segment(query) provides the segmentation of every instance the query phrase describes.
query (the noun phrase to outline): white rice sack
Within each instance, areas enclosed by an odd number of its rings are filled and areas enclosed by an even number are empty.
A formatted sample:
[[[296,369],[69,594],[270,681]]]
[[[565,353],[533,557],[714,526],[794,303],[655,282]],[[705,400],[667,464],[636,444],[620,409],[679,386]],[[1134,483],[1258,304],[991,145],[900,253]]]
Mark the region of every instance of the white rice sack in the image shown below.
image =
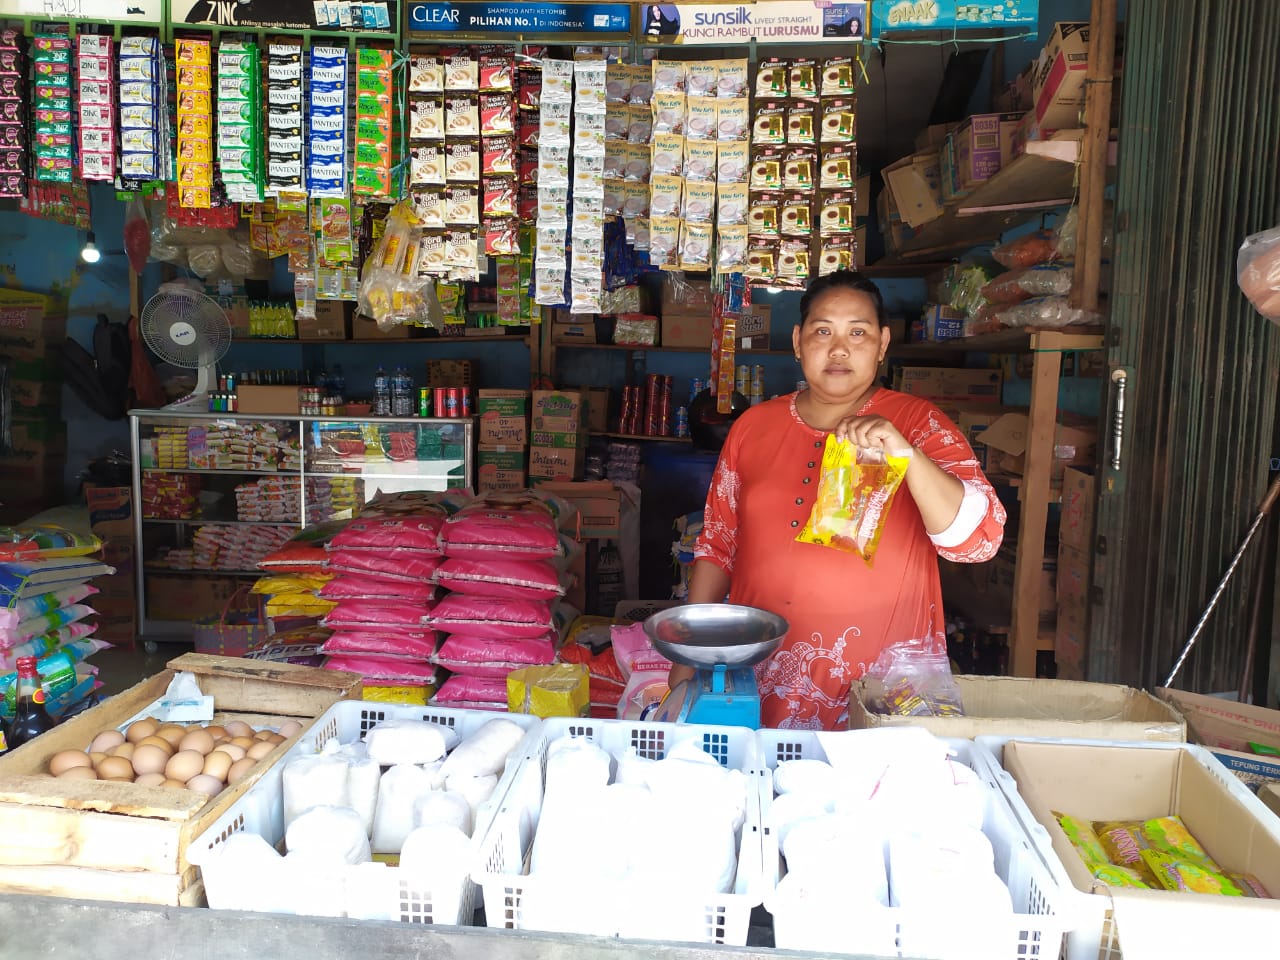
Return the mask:
[[[415,828],[405,839],[402,847],[399,867],[402,878],[430,891],[434,923],[470,923],[470,917],[460,917],[461,903],[469,879],[471,843],[467,835],[453,824],[435,823]]]
[[[414,828],[414,805],[417,799],[431,791],[429,776],[416,766],[405,764],[393,766],[381,775],[372,839],[372,848],[374,853],[399,853],[406,837]]]
[[[767,815],[767,826],[771,828],[777,838],[780,849],[785,849],[787,835],[796,824],[805,820],[823,817],[831,812],[823,798],[804,793],[791,793],[774,798]]]
[[[668,858],[653,856],[652,847],[631,860],[628,876],[642,887],[659,888],[671,895],[674,903],[691,899],[697,902],[716,894],[733,892],[737,865],[737,846],[733,820],[723,804],[711,798],[706,802],[696,794],[688,794],[680,800],[655,797],[649,812],[655,816],[656,835],[664,836],[671,849],[680,851],[681,863],[678,870],[672,870]]]
[[[445,791],[460,796],[468,804],[473,822],[478,809],[493,793],[496,787],[498,778],[492,774],[482,776],[456,776],[448,777],[445,781]]]
[[[748,784],[741,771],[727,769],[694,743],[687,741],[673,747],[665,758],[646,769],[647,784],[656,798],[674,801],[695,796],[721,807],[731,819],[735,831],[741,828],[745,820]]]
[[[926,909],[948,888],[954,888],[953,900],[969,897],[969,884],[979,878],[993,873],[994,852],[990,840],[979,830],[954,827],[947,829],[916,833],[902,832],[891,836],[888,845],[888,863],[891,893],[891,906]],[[990,890],[977,893],[975,907],[991,905]]]
[[[364,737],[370,757],[383,766],[406,764],[426,764],[442,758],[446,753],[450,743],[456,741],[457,734],[448,727],[424,721],[407,719],[386,721],[372,728]]]
[[[824,761],[813,759],[797,759],[778,762],[774,775],[774,789],[777,794],[803,792],[830,797],[830,801],[834,803],[837,786],[837,780],[834,768]]]
[[[569,796],[586,793],[607,786],[611,779],[612,758],[607,752],[589,740],[579,737],[565,737],[552,741],[547,750],[545,793],[549,797],[560,792]]]
[[[372,835],[382,772],[377,762],[366,756],[361,759],[349,759],[347,788],[348,804],[360,817],[365,826],[366,836]]]
[[[615,784],[630,784],[643,786],[647,789],[649,768],[657,761],[640,756],[634,747],[629,746],[615,754],[616,766]]]
[[[584,812],[608,810],[611,802],[607,785],[586,786],[578,793],[557,792],[546,794],[534,834],[529,874],[570,882],[574,891],[588,889],[591,882],[601,879],[617,879],[625,872],[626,864],[622,856],[601,855],[599,832],[584,827]]]
[[[317,806],[345,806],[349,805],[348,788],[348,765],[346,760],[335,754],[319,754],[295,757],[286,764],[282,773],[284,827],[288,826],[308,809]]]
[[[486,723],[478,730],[455,747],[444,762],[440,775],[446,779],[453,777],[478,777],[494,774],[501,774],[505,768],[508,757],[524,737],[525,729],[512,721],[505,719],[496,719]]]
[[[214,909],[253,910],[263,912],[293,912],[279,886],[283,858],[264,838],[254,832],[240,831],[230,835],[206,852],[200,863],[206,880],[206,892],[210,907]]]
[[[308,810],[291,823],[286,832],[286,847],[288,852],[328,863],[355,864],[371,860],[370,844],[363,821],[359,814],[347,807],[317,806]]]
[[[426,764],[421,765],[422,770],[431,778],[432,790],[444,790],[444,778],[440,773],[444,763],[444,759],[440,759]]]
[[[896,956],[899,952],[897,945],[898,922],[896,917],[876,904],[845,892],[840,884],[832,884],[828,877],[788,873],[778,884],[773,896],[775,941],[779,948],[809,951],[822,954],[853,954],[875,956]],[[945,951],[940,954],[921,954],[916,955],[949,956]]]
[[[858,901],[873,901],[887,907],[889,902],[888,881],[885,859],[885,838],[868,824],[859,823],[834,814],[797,821],[791,826],[781,851],[786,860],[788,873],[801,875],[812,882],[822,878]]]
[[[463,794],[456,792],[433,791],[417,798],[414,803],[413,815],[415,828],[437,824],[446,824],[456,827],[470,838],[473,828],[473,814],[471,805]]]

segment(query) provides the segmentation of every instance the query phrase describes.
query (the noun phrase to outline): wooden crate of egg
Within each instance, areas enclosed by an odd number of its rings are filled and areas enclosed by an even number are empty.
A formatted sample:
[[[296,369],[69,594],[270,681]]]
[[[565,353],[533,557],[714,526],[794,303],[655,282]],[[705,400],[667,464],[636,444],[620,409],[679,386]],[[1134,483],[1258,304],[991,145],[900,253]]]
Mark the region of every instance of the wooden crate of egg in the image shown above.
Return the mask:
[[[174,905],[200,905],[204,900],[198,870],[186,860],[187,844],[247,791],[335,701],[360,698],[362,688],[359,675],[286,664],[187,653],[168,663],[168,668],[0,758],[0,893],[27,893],[86,899]],[[137,717],[162,698],[176,671],[192,672],[204,694],[214,698],[215,715],[206,725],[174,725]]]

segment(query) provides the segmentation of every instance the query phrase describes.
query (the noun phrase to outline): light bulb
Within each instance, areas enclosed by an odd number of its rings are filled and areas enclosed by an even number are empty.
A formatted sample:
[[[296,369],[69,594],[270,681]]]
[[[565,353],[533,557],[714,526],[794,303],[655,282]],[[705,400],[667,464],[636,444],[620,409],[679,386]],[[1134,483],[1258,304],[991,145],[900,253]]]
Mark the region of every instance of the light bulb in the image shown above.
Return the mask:
[[[101,252],[97,247],[95,241],[95,236],[93,232],[88,232],[86,238],[86,242],[81,251],[80,256],[83,261],[88,264],[95,264],[99,262],[101,258]]]

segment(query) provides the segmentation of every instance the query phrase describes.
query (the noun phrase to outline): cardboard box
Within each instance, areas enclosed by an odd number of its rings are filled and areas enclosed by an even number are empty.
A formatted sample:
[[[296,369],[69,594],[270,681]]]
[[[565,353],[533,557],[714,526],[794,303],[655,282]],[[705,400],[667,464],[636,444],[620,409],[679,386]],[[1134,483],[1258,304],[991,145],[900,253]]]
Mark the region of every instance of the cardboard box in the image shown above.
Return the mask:
[[[1063,472],[1062,502],[1059,539],[1062,544],[1086,551],[1092,550],[1094,527],[1094,514],[1097,498],[1096,479],[1091,469],[1079,467],[1066,467]]]
[[[50,418],[16,418],[10,422],[11,449],[0,455],[0,524],[20,523],[47,508],[64,502],[65,474],[67,464],[66,425],[62,420]]]
[[[986,446],[980,439],[988,427],[1008,411],[1002,407],[985,410],[975,407],[961,409],[957,424],[972,448],[984,471],[988,466],[988,451]]]
[[[621,493],[611,481],[584,481],[575,483],[549,482],[539,484],[539,490],[553,493],[573,503],[579,510],[578,539],[617,539],[620,533],[621,507]]]
[[[1258,791],[1259,799],[1271,810],[1280,817],[1280,785],[1269,783],[1260,787]]]
[[[869,173],[859,176],[855,182],[855,208],[854,213],[855,217],[864,219],[870,216],[871,177]]]
[[[664,313],[661,322],[661,346],[666,347],[684,347],[699,348],[711,350],[712,324],[711,308],[708,306],[703,313]]]
[[[1082,126],[1080,116],[1085,100],[1086,78],[1089,48],[1089,22],[1060,22],[1055,25],[1037,63],[1032,96],[1037,121],[1042,126],[1057,129],[1072,129]]]
[[[137,635],[137,618],[136,599],[132,596],[103,593],[92,599],[91,603],[97,614],[94,636],[117,646],[133,647],[136,643]],[[94,585],[101,586],[101,581],[115,578],[97,578]]]
[[[561,449],[574,449],[587,446],[587,435],[585,431],[562,432],[547,430],[535,430],[530,433],[529,442],[530,446]]]
[[[593,344],[597,343],[596,332],[596,326],[594,321],[589,320],[584,322],[574,322],[568,323],[556,321],[552,326],[552,342],[557,343],[582,344]]]
[[[23,338],[10,338],[8,345],[0,341],[0,363],[8,369],[8,393],[14,404],[21,408],[15,414],[31,416],[31,412],[40,408],[57,408],[61,402],[63,375],[60,360],[60,347],[48,341]]]
[[[1280,924],[1280,901],[1108,886],[1094,878],[1057,821],[1055,810],[1088,821],[1133,821],[1177,814],[1211,857],[1226,871],[1253,873],[1268,891],[1280,884],[1280,826],[1255,796],[1223,777],[1223,771],[1200,747],[1185,746],[1026,742],[1015,740],[1003,744],[1002,761],[1030,815],[1047,831],[1058,863],[1050,866],[1055,874],[1065,873],[1060,882],[1092,896],[1073,903],[1078,919],[1068,935],[1068,955],[1098,957],[1101,938],[1105,956],[1249,957],[1262,955]]]
[[[1175,741],[1185,741],[1186,727],[1181,717],[1167,704],[1142,691],[1118,685],[1053,680],[962,675],[955,677],[967,716],[953,718],[888,716],[871,712],[867,704],[876,692],[874,680],[855,680],[851,690],[849,727],[855,729],[890,726],[921,726],[942,737],[972,738],[979,735]]]
[[[275,386],[242,384],[237,386],[237,409],[239,413],[250,414],[265,414],[298,415],[300,411],[299,386]]]
[[[146,618],[158,621],[192,621],[205,617],[221,615],[227,603],[244,582],[236,579],[220,576],[215,572],[193,572],[187,575],[146,574]]]
[[[960,181],[956,146],[956,140],[953,134],[949,134],[939,151],[940,189],[945,203],[964,197],[969,191]]]
[[[980,403],[999,404],[1002,379],[1001,370],[980,368],[902,367],[897,370],[895,378],[895,390],[936,401],[940,400],[963,404]]]
[[[579,391],[535,390],[532,396],[532,430],[537,431],[550,431],[560,433],[579,433],[586,429],[589,418],[586,396]]]
[[[529,451],[529,467],[528,471],[530,479],[575,480],[581,478],[585,457],[585,447],[570,448],[544,447],[532,446]]]
[[[854,242],[855,266],[860,267],[866,266],[867,250],[867,227],[865,221],[856,227],[854,237]]]
[[[419,328],[398,324],[385,331],[381,329],[373,319],[357,314],[352,318],[352,327],[351,340],[402,340],[417,337]]]
[[[132,540],[119,537],[104,539],[101,554],[103,562],[114,568],[116,574],[95,578],[92,584],[101,592],[91,602],[101,615],[105,612],[97,602],[105,597],[115,600],[127,600],[132,614],[136,598],[136,572],[134,544]]]
[[[1280,750],[1280,711],[1204,695],[1159,687],[1155,693],[1175,708],[1186,720],[1189,740],[1207,748],[1246,785],[1256,790],[1263,784],[1280,780],[1280,756],[1269,756],[1256,753],[1248,747],[1250,742]]]
[[[588,407],[588,428],[590,432],[599,433],[608,432],[609,426],[611,393],[609,388],[597,387],[581,387],[580,392],[586,395]]]
[[[738,317],[736,331],[736,346],[739,351],[766,351],[770,349],[772,307],[767,304],[753,304],[748,311]]]
[[[350,338],[352,317],[354,306],[351,302],[336,300],[316,300],[315,305],[316,317],[297,316],[297,326],[299,339],[303,341],[342,341]]]
[[[1056,602],[1060,613],[1065,610],[1073,613],[1080,619],[1084,619],[1091,601],[1092,556],[1090,552],[1076,548],[1060,542],[1058,549],[1056,586]]]
[[[1055,625],[1053,649],[1057,680],[1084,680],[1086,675],[1085,665],[1088,646],[1088,610],[1068,609],[1059,611]]]
[[[440,387],[468,387],[472,386],[474,375],[474,363],[470,360],[429,360],[427,364],[427,386],[433,389]]]
[[[1020,113],[989,113],[969,116],[953,134],[956,175],[961,189],[966,191],[989,178],[1014,159],[1016,132],[1024,116]]]
[[[930,124],[917,133],[914,145],[916,152],[936,152],[940,150],[950,132],[955,129],[956,124],[952,123]]]
[[[527,449],[523,446],[514,447],[502,446],[489,447],[481,446],[477,450],[477,460],[476,471],[478,490],[484,492],[507,492],[527,489]]]
[[[1024,473],[1028,433],[1028,416],[1023,413],[1009,413],[988,428],[984,436],[984,442],[991,451],[991,469],[1006,474],[1020,476]],[[1064,417],[1059,422],[1055,438],[1054,459],[1051,468],[1051,481],[1061,481],[1067,466],[1092,465],[1096,457],[1097,424],[1081,419]]]
[[[661,314],[664,318],[669,315],[689,315],[710,317],[714,303],[714,295],[709,281],[699,280],[677,279],[673,274],[664,274],[661,290]]]
[[[91,532],[105,539],[113,537],[131,538],[133,534],[132,511],[132,488],[128,486],[103,486],[87,482],[83,485]]]
[[[1012,546],[999,551],[995,559],[988,564],[989,578],[984,598],[988,604],[1011,608],[1015,598],[1014,588],[1016,564],[1016,550]],[[1051,619],[1058,609],[1057,590],[1058,566],[1056,557],[1042,557],[1038,617],[1043,620]]]
[[[902,158],[880,172],[892,197],[893,204],[902,220],[912,227],[919,227],[941,216],[943,211],[938,151],[929,151]]]
[[[517,446],[522,447],[528,443],[528,417],[530,405],[530,391],[498,389],[483,389],[478,392],[477,402],[478,420],[478,443],[481,447],[504,446]]]
[[[945,341],[964,337],[966,314],[962,311],[945,305],[935,304],[927,304],[922,316],[925,339],[932,342]]]

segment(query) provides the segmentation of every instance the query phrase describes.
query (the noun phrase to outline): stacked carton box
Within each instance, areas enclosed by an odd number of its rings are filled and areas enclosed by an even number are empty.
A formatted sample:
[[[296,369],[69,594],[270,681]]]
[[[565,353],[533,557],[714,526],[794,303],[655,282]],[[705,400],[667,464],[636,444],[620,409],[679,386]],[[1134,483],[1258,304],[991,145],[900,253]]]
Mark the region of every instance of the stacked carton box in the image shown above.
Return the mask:
[[[66,332],[65,310],[45,296],[16,290],[0,290],[0,363],[5,369],[6,398],[0,399],[0,407],[7,406],[11,412],[9,443],[0,436],[0,474],[6,481],[0,485],[0,522],[18,522],[62,500],[66,459],[66,433],[60,409],[62,381],[59,355]]]
[[[1059,535],[1057,586],[1056,590],[1057,620],[1055,650],[1060,676],[1065,679],[1083,679],[1089,621],[1092,570],[1091,566],[1096,482],[1092,470],[1066,466],[1063,471],[1062,505]]]
[[[529,475],[531,480],[580,480],[584,464],[587,433],[590,417],[588,396],[583,391],[534,391],[529,456]]]
[[[132,646],[135,641],[137,620],[132,490],[127,486],[102,486],[86,483],[84,489],[91,531],[103,540],[102,560],[117,570],[114,575],[96,578],[93,585],[101,591],[91,602],[98,614],[97,637],[118,646]]]
[[[477,488],[481,491],[511,491],[525,488],[527,484],[530,396],[529,391],[501,389],[483,389],[478,392],[477,405],[478,418],[477,433]]]

